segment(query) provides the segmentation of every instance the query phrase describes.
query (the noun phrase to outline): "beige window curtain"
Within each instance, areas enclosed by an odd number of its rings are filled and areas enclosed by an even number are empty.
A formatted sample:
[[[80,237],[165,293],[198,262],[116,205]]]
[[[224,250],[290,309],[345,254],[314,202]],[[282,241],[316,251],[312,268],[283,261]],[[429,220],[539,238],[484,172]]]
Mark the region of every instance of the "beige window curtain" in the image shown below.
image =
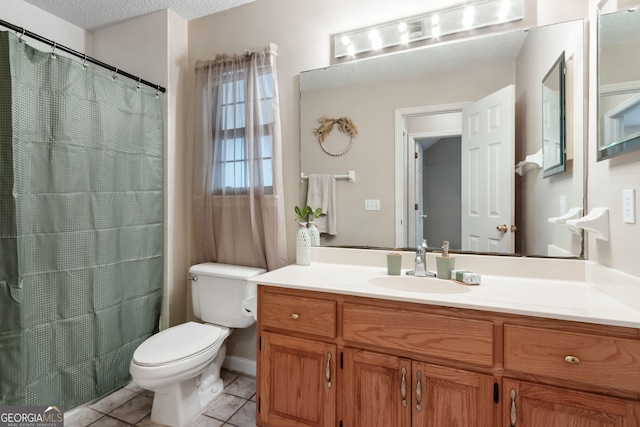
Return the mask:
[[[196,65],[196,118],[193,184],[193,213],[195,241],[193,262],[213,261],[221,263],[261,267],[271,270],[287,264],[282,168],[282,151],[276,65],[277,47],[272,43],[265,50],[237,55],[217,55],[213,61],[198,61]]]

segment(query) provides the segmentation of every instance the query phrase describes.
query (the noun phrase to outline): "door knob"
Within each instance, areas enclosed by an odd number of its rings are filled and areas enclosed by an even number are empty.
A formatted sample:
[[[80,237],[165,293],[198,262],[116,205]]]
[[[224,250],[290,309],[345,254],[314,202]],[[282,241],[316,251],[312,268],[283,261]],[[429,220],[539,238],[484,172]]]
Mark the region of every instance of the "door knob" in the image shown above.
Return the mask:
[[[508,230],[509,229],[507,225],[505,224],[501,224],[496,227],[497,230],[503,233],[506,233]]]

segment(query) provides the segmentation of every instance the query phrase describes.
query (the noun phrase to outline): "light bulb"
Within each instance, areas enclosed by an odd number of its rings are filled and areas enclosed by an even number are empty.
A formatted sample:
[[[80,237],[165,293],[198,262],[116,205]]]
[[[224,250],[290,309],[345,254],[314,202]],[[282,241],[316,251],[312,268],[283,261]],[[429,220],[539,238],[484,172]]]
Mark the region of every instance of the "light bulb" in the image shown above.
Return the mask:
[[[405,33],[407,30],[407,24],[404,22],[400,22],[398,28],[400,32],[401,33]]]
[[[369,31],[368,36],[369,40],[373,41],[377,39],[379,39],[379,33],[377,29],[373,29]]]
[[[510,0],[502,0],[502,2],[500,8],[498,12],[498,17],[500,21],[504,21],[505,20],[507,16],[511,6],[510,4]]]
[[[345,35],[341,37],[341,41],[344,46],[348,46],[350,43],[350,38],[347,36]]]
[[[475,12],[475,8],[472,6],[468,6],[464,9],[463,16],[463,24],[464,28],[470,28],[473,24]]]
[[[433,14],[431,18],[431,22],[433,26],[438,26],[440,21],[440,16],[437,14]]]
[[[406,32],[405,32],[401,34],[401,43],[404,44],[408,44],[409,40],[409,34]]]

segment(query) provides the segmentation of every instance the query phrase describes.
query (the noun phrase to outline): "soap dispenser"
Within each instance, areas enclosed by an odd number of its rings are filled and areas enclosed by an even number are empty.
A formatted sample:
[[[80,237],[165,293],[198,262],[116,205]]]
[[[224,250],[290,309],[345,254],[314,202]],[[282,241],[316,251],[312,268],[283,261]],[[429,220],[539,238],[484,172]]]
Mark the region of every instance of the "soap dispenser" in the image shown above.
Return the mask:
[[[449,241],[444,241],[442,248],[442,256],[436,256],[437,277],[441,279],[451,279],[451,272],[455,267],[455,257],[451,257],[449,254]]]

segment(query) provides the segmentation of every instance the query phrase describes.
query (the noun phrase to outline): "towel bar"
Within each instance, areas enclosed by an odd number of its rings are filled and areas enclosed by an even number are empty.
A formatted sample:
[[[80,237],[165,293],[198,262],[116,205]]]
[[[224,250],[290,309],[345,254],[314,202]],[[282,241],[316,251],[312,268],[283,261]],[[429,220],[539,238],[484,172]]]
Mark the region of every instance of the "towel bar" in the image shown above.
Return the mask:
[[[346,180],[351,183],[355,182],[355,171],[348,171],[348,174],[344,175],[335,175],[335,179],[338,180]],[[301,181],[307,180],[310,177],[303,174],[305,173],[301,173]]]

